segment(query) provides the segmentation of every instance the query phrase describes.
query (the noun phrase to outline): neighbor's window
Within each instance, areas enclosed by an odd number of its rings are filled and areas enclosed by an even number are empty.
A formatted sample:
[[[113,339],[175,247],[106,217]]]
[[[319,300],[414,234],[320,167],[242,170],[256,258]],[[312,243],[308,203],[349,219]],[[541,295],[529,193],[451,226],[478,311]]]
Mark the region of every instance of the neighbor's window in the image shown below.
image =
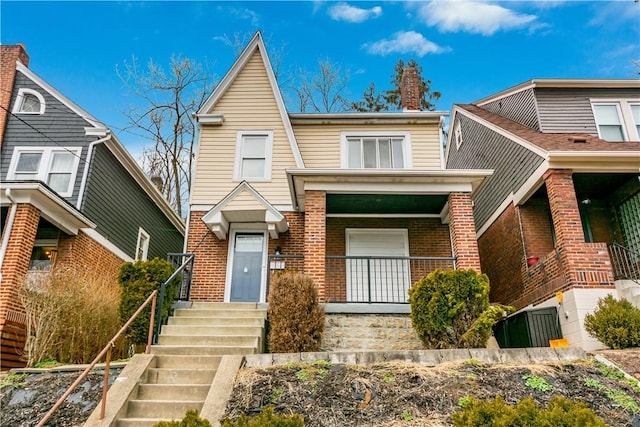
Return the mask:
[[[344,136],[345,151],[346,163],[343,159],[343,164],[348,168],[392,168],[399,169],[408,167],[406,159],[408,158],[406,151],[406,136],[402,135],[378,136],[357,136]]]
[[[36,91],[31,89],[20,88],[13,109],[13,113],[20,114],[43,114],[45,110],[45,104],[44,97]]]
[[[46,147],[15,147],[7,175],[7,180],[38,180],[45,183],[60,195],[64,197],[68,197],[72,195],[73,187],[81,153],[81,148],[77,147],[58,148]]]
[[[150,237],[148,233],[143,229],[139,227],[138,241],[137,239],[136,254],[135,261],[146,261],[148,256],[148,252]]]
[[[593,109],[600,138],[610,141],[640,141],[640,103],[636,100],[623,100],[598,100],[598,102],[593,102]]]
[[[234,179],[239,180],[246,180],[261,181],[270,180],[271,176],[271,154],[273,134],[271,131],[259,132],[246,132],[240,131],[237,137],[236,158],[236,162],[234,174]]]

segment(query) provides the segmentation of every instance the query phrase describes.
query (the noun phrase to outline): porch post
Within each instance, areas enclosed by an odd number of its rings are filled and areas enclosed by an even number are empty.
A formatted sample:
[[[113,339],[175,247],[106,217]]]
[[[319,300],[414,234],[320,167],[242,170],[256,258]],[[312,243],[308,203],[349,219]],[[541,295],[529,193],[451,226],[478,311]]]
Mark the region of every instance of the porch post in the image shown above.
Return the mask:
[[[320,301],[324,301],[325,291],[325,265],[326,243],[326,192],[322,191],[308,190],[305,193],[305,224],[304,231],[305,235],[304,246],[304,273],[312,278],[318,287]]]
[[[480,273],[481,267],[475,229],[475,223],[473,213],[473,205],[470,193],[451,193],[448,198],[450,221],[450,230],[454,256],[457,256],[457,269],[472,269]]]
[[[26,321],[23,307],[19,297],[19,288],[22,284],[27,274],[40,218],[40,211],[35,207],[29,204],[19,204],[12,224],[4,224],[4,232],[10,231],[7,249],[1,266],[2,276],[0,283],[0,333],[3,342],[6,339],[14,342],[15,337],[9,332],[24,328]],[[2,353],[0,357],[4,364],[10,360],[15,360],[15,356]],[[12,348],[11,344],[1,348]],[[23,350],[19,347],[18,351]]]
[[[545,183],[548,196],[552,219],[556,237],[556,248],[570,249],[571,245],[581,245],[585,243],[580,213],[572,177],[573,170],[567,169],[550,169],[543,176]]]

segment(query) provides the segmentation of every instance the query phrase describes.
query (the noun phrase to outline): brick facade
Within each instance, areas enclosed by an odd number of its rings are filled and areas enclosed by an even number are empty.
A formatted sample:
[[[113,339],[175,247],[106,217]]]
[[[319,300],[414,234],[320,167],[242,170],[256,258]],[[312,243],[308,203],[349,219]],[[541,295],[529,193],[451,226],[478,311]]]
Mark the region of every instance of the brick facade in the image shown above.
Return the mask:
[[[1,149],[6,124],[8,111],[10,111],[10,105],[15,78],[16,68],[16,61],[20,61],[27,67],[29,63],[29,57],[22,45],[0,45],[0,147]]]
[[[78,235],[74,236],[64,235],[59,239],[58,246],[58,253],[55,265],[58,267],[89,271],[106,278],[117,286],[118,275],[124,261],[101,245],[83,232],[79,231]]]
[[[454,254],[457,258],[457,269],[472,269],[480,273],[481,267],[475,228],[475,223],[473,213],[473,205],[470,193],[451,193],[449,196],[449,202],[451,238]]]
[[[312,278],[318,287],[319,291],[319,296],[321,301],[325,299],[325,267],[326,245],[326,193],[322,191],[306,191],[305,196],[306,200],[304,238],[305,273]]]

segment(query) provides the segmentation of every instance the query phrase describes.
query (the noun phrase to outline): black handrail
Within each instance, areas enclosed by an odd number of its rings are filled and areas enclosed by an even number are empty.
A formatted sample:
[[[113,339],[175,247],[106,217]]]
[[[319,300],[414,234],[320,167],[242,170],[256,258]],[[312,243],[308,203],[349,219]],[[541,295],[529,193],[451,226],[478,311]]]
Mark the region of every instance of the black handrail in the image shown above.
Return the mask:
[[[608,248],[612,263],[613,274],[615,279],[628,279],[640,284],[640,254],[628,248],[617,243],[611,243]]]
[[[159,293],[158,303],[156,307],[156,325],[153,336],[153,344],[157,344],[161,326],[162,326],[162,310],[164,303],[166,288],[177,276],[179,274],[184,270],[186,266],[191,265],[193,261],[195,254],[188,254],[187,259],[183,262],[181,266],[177,268],[171,276],[161,285]]]

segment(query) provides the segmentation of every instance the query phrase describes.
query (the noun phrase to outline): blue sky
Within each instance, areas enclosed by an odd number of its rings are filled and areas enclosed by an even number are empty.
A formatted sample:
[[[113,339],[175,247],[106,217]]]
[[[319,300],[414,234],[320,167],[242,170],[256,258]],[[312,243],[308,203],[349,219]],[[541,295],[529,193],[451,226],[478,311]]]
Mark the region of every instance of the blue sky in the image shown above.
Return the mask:
[[[3,0],[0,4],[0,40],[2,44],[24,43],[29,54],[31,69],[87,111],[111,127],[135,156],[148,141],[121,131],[127,124],[123,112],[136,100],[128,95],[114,69],[135,55],[143,65],[151,58],[161,64],[167,64],[172,54],[208,62],[210,70],[220,79],[233,63],[236,54],[222,39],[235,33],[243,35],[261,30],[270,47],[284,47],[283,68],[293,71],[303,68],[313,70],[319,58],[326,58],[351,70],[350,96],[357,100],[371,81],[380,89],[388,88],[394,64],[400,59],[416,58],[424,69],[424,76],[432,80],[432,88],[443,93],[436,109],[449,111],[454,103],[468,103],[532,78],[637,78],[639,69],[632,61],[640,61],[640,3],[630,0],[608,1],[407,1],[380,2],[358,1],[271,1],[249,2],[214,1],[96,2],[91,1],[45,2]]]

